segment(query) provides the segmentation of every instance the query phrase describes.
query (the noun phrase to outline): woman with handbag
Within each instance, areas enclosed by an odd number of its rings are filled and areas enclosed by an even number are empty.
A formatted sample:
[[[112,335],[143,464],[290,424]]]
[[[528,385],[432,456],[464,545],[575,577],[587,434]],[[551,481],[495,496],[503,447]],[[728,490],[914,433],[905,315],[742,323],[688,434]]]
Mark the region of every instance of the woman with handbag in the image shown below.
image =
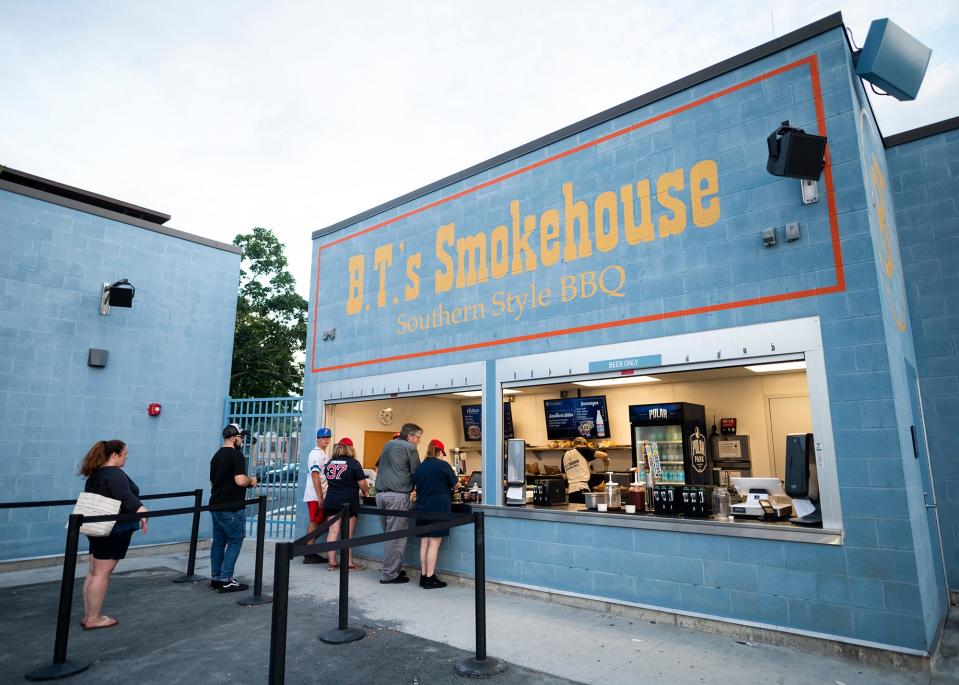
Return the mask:
[[[142,518],[138,521],[117,521],[108,535],[99,536],[89,535],[90,567],[83,586],[84,618],[81,624],[84,630],[91,630],[111,627],[118,624],[118,620],[101,614],[101,610],[108,589],[109,579],[119,560],[125,557],[133,533],[137,527],[147,534],[148,519]],[[140,490],[123,470],[128,454],[127,444],[119,440],[108,440],[95,443],[85,456],[80,466],[79,474],[87,477],[83,491],[120,501],[119,513],[147,512],[138,497]]]

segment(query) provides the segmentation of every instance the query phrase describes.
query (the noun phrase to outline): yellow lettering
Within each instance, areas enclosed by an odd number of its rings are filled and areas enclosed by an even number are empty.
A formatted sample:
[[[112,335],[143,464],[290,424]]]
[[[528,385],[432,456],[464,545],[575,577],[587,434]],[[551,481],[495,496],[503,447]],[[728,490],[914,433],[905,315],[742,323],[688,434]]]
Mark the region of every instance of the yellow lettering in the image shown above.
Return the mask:
[[[529,245],[531,235],[536,227],[535,217],[526,217],[521,236],[519,223],[520,209],[520,202],[515,200],[510,203],[510,210],[512,218],[512,262],[511,271],[514,275],[522,272],[535,270],[537,266],[536,254]],[[520,252],[524,253],[521,259]]]
[[[388,243],[377,248],[374,252],[374,270],[378,272],[377,308],[385,307],[386,302],[386,273],[387,269],[392,263],[392,253],[393,247],[392,243]]]
[[[437,231],[435,241],[435,251],[442,268],[434,270],[434,293],[448,292],[453,286],[455,268],[453,258],[445,249],[453,244],[455,233],[455,223],[449,223],[441,226]]]
[[[456,288],[461,288],[483,282],[488,280],[486,235],[481,231],[472,236],[461,238],[456,240],[457,260],[457,267]]]
[[[573,201],[573,185],[570,181],[563,184],[562,191],[564,196],[565,228],[564,261],[568,262],[579,258],[591,256],[592,251],[591,242],[589,238],[588,207],[585,201]],[[579,223],[580,235],[578,250],[575,241],[574,221]]]
[[[594,271],[586,271],[580,274],[581,286],[581,298],[586,299],[590,298],[596,294],[597,290],[596,275]],[[587,285],[589,291],[587,295]]]
[[[499,225],[492,230],[490,241],[490,254],[491,262],[490,266],[491,274],[494,279],[499,279],[504,277],[507,273],[509,265],[509,233],[506,225]]]
[[[363,302],[363,283],[365,268],[365,256],[361,254],[357,254],[350,257],[348,261],[348,294],[346,306],[346,311],[347,315],[355,314],[361,311]]]
[[[599,286],[601,291],[607,295],[617,297],[624,297],[623,288],[625,284],[626,276],[625,271],[621,265],[612,265],[605,268],[600,272],[599,279]],[[614,273],[618,278],[618,284],[614,286],[608,285],[606,281],[608,272]]]
[[[718,172],[717,163],[713,160],[703,160],[694,164],[690,171],[690,187],[693,222],[698,227],[704,228],[715,224],[720,217],[720,200],[718,196],[710,198],[707,205],[702,204],[705,197],[718,194]]]
[[[561,285],[562,289],[561,294],[561,302],[566,302],[576,298],[578,293],[575,276],[565,276],[561,278]]]
[[[415,300],[420,295],[420,277],[417,271],[421,266],[422,260],[422,253],[416,253],[409,256],[407,260],[407,267],[406,272],[408,283],[405,288],[405,301]]]
[[[549,209],[542,214],[540,218],[540,255],[541,261],[544,266],[550,266],[558,263],[560,256],[560,246],[557,244],[552,244],[560,237],[560,216],[558,210],[554,209]]]
[[[619,240],[619,231],[616,193],[607,191],[600,194],[597,198],[595,204],[594,219],[597,249],[602,252],[607,252],[615,248]],[[608,215],[608,223],[603,220]]]
[[[641,220],[639,224],[635,224],[634,204],[632,186],[627,184],[621,188],[620,195],[624,210],[624,230],[627,242],[632,245],[653,240],[655,235],[651,214],[650,182],[647,178],[636,183],[636,195],[639,199]]]
[[[658,202],[663,208],[673,213],[671,217],[664,215],[659,217],[659,236],[663,238],[673,235],[681,234],[686,226],[686,208],[684,202],[679,198],[670,194],[668,190],[673,189],[680,191],[684,189],[684,173],[682,168],[665,173],[658,177],[656,185]]]

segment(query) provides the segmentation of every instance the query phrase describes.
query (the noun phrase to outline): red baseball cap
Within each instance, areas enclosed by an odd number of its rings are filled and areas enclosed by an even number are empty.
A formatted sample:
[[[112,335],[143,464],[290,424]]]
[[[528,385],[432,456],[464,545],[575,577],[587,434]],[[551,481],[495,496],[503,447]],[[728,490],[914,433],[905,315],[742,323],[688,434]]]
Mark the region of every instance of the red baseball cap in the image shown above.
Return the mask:
[[[445,446],[442,442],[437,439],[433,439],[430,443],[430,446],[434,447],[441,453],[446,456]]]
[[[352,440],[348,437],[345,437],[340,440],[338,444],[348,446],[354,446],[354,444]]]

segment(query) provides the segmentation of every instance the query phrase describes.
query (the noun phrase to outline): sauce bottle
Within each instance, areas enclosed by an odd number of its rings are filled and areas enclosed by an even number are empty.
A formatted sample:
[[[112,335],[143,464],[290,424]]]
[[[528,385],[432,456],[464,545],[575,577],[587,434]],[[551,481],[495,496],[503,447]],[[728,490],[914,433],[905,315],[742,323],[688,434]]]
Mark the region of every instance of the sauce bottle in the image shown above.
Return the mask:
[[[627,492],[626,500],[627,504],[635,506],[637,511],[645,511],[645,490],[644,486],[639,480],[639,467],[634,467],[630,469],[633,471],[634,477]]]

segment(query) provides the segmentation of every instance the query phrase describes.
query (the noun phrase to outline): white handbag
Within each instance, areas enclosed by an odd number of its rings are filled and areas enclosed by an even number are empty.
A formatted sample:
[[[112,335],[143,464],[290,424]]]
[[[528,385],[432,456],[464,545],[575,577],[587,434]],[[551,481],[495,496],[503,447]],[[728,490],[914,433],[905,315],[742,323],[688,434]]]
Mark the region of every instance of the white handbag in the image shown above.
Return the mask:
[[[122,504],[120,500],[110,498],[90,492],[81,492],[78,498],[73,513],[89,516],[115,515],[119,513]],[[111,534],[116,521],[105,521],[101,522],[83,523],[80,528],[81,533],[91,537],[104,537]]]

